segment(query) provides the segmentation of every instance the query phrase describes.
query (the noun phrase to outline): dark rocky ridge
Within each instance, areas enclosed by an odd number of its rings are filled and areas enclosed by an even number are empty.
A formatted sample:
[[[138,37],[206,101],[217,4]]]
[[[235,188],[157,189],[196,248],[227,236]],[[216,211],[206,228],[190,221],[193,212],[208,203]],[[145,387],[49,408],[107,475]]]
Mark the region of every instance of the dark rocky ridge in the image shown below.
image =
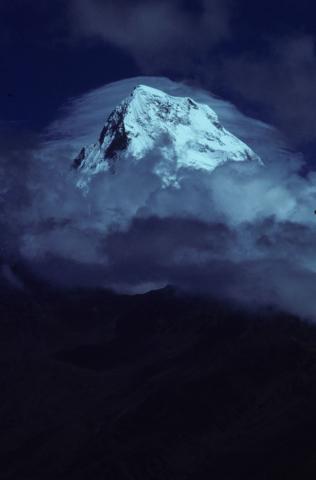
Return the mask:
[[[127,148],[129,143],[129,139],[125,129],[124,121],[124,117],[126,113],[127,104],[123,104],[112,112],[109,116],[99,136],[99,144],[101,148],[107,135],[111,138],[111,142],[104,151],[104,156],[103,160],[109,162],[110,172],[115,174],[115,161],[119,155],[119,153]],[[74,160],[72,164],[73,168],[78,169],[82,167],[86,156],[86,149],[82,148],[79,154]]]
[[[85,158],[86,153],[85,151],[85,147],[83,147],[80,151],[77,157],[73,160],[72,167],[75,169],[81,168],[80,167]]]
[[[0,296],[1,439],[0,460],[0,477],[7,480],[106,479],[121,480],[216,479],[271,480],[280,478],[303,480],[315,478],[316,376],[316,328],[290,316],[273,311],[247,312],[235,306],[180,294],[171,288],[138,296],[117,295],[103,291],[63,291],[53,290],[24,275],[23,279],[28,285],[28,292],[2,288]]]

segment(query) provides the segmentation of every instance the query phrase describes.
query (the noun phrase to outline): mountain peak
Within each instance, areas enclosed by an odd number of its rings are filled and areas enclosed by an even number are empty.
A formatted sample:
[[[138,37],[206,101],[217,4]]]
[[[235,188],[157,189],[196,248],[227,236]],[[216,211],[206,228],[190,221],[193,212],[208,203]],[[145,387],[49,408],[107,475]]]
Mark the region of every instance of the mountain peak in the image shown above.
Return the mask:
[[[89,183],[92,176],[102,171],[108,171],[115,174],[118,170],[120,159],[128,157],[131,163],[138,163],[151,154],[158,158],[153,171],[161,180],[163,186],[174,185],[178,186],[182,171],[187,169],[212,171],[218,166],[228,161],[260,160],[258,156],[243,142],[226,130],[220,123],[216,113],[208,106],[196,102],[188,97],[177,97],[169,95],[155,88],[140,84],[134,88],[129,97],[124,100],[112,112],[108,118],[101,132],[97,143],[88,147],[83,147],[73,163],[73,167],[80,172],[79,186],[86,187]]]
[[[132,92],[132,95],[141,94],[149,94],[164,95],[164,94],[161,90],[155,89],[157,88],[147,86],[143,84],[138,84],[140,85],[135,86]]]

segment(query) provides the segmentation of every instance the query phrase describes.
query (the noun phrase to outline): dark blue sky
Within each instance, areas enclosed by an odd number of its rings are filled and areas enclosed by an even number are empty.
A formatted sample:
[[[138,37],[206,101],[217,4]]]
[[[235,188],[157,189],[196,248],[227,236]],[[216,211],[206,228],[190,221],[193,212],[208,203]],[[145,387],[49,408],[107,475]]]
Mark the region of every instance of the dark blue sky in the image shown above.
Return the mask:
[[[0,9],[1,17],[0,23],[1,49],[0,53],[1,121],[25,128],[39,129],[54,117],[58,108],[70,97],[109,82],[139,73],[132,58],[126,53],[113,45],[104,46],[100,41],[81,41],[72,37],[69,33],[67,11],[61,2],[40,2],[43,6],[38,9],[37,5],[26,0],[9,2],[5,1]]]
[[[132,5],[124,0],[83,0],[57,1],[2,0],[0,7],[0,121],[3,128],[14,127],[33,130],[39,130],[57,115],[58,109],[68,98],[109,82],[140,74],[162,74],[170,77],[191,79],[234,101],[246,111],[276,124],[291,136],[297,136],[298,144],[314,145],[316,133],[311,125],[316,97],[314,86],[316,77],[316,61],[311,50],[316,34],[314,1],[308,0],[268,0],[264,2],[247,0],[214,0],[208,3],[202,0],[173,0],[165,16],[157,20],[154,5],[165,5],[166,1],[138,0]],[[210,38],[212,24],[200,37],[192,35],[192,25],[198,25],[209,5],[213,4],[213,27],[224,21],[227,32],[218,34],[218,38]],[[178,28],[177,37],[170,37],[170,42],[157,47],[157,40],[154,36],[155,22],[172,23],[174,29]],[[152,8],[153,38],[150,38],[150,30],[137,21],[143,7],[148,15],[148,7]],[[103,18],[105,36],[100,25],[95,28],[85,16],[85,11]],[[181,44],[181,22],[184,18],[188,28],[184,35],[192,40],[190,47]],[[143,50],[137,41],[148,44],[146,62],[141,58]],[[297,115],[288,109],[289,100],[299,106]],[[134,38],[144,26],[144,31],[139,40]],[[167,30],[162,30],[161,38],[165,35]],[[173,45],[173,38],[180,44]],[[152,19],[147,15],[147,24]],[[126,36],[124,36],[126,18]]]

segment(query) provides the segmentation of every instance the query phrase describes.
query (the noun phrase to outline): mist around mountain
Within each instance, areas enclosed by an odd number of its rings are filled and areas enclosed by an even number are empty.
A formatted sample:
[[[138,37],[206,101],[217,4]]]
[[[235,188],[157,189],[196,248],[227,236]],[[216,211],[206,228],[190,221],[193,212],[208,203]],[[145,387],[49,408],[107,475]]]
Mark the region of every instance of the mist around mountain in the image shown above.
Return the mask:
[[[272,305],[309,319],[314,319],[315,249],[315,190],[314,173],[307,170],[302,155],[290,148],[280,133],[270,126],[244,115],[229,103],[197,88],[158,77],[137,77],[113,83],[70,101],[33,147],[15,144],[14,154],[5,159],[6,170],[1,170],[1,222],[0,239],[5,273],[16,260],[25,264],[54,285],[109,288],[121,292],[144,292],[170,284],[192,291],[255,305]],[[100,135],[110,115],[140,84],[164,92],[165,98],[173,98],[176,105],[189,105],[188,99],[205,107],[189,110],[193,112],[213,111],[211,125],[219,149],[219,133],[224,134],[224,139],[233,138],[240,151],[246,147],[259,156],[264,166],[257,161],[225,161],[213,169],[184,167],[177,155],[167,156],[177,147],[173,139],[166,141],[166,136],[159,133],[160,126],[153,128],[148,120],[142,131],[145,139],[158,130],[151,149],[145,151],[140,162],[127,147],[116,163],[117,174],[102,170],[97,174],[71,167],[72,163],[82,149],[99,143]],[[89,188],[78,188],[78,182],[88,179]],[[224,142],[226,154],[234,154]],[[176,131],[167,121],[170,134]],[[191,135],[198,135],[191,123]],[[19,175],[21,163],[26,175]],[[196,146],[190,152],[201,154]],[[216,115],[223,130],[216,126]],[[129,146],[138,145],[134,137]],[[185,120],[184,109],[179,117]]]

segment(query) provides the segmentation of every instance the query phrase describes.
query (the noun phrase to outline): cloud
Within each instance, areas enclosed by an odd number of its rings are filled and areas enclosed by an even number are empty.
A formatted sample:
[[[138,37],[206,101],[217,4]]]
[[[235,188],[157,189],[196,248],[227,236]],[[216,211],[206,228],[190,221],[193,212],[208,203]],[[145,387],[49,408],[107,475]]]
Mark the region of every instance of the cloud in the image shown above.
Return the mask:
[[[33,157],[32,153],[34,146],[38,144],[37,136],[33,132],[21,130],[17,134],[16,130],[4,125],[0,125],[0,264],[3,259],[10,258],[16,254],[17,250],[17,239],[21,233],[23,220],[23,212],[28,210],[31,206],[32,201],[29,190],[27,186],[27,181]]]
[[[27,176],[18,176],[19,169],[7,169],[1,178],[3,205],[8,205],[8,198],[18,198],[20,189],[23,194],[23,204],[13,203],[3,217],[4,225],[16,225],[13,245],[17,255],[48,280],[65,285],[100,286],[135,292],[172,283],[188,289],[258,305],[272,304],[300,315],[315,319],[313,297],[316,272],[316,252],[314,246],[316,227],[313,213],[316,203],[316,177],[313,171],[303,177],[299,174],[303,164],[302,156],[289,150],[282,136],[272,127],[243,115],[232,105],[201,90],[160,77],[137,77],[102,87],[72,101],[60,112],[60,116],[49,128],[39,145],[24,157],[18,148],[17,159],[27,162]],[[153,152],[136,165],[127,158],[119,164],[117,175],[98,174],[93,178],[89,192],[84,195],[76,186],[76,173],[69,165],[82,146],[97,139],[107,115],[139,83],[151,85],[175,95],[188,95],[211,106],[218,114],[223,124],[260,154],[265,166],[248,163],[227,163],[210,174],[193,171],[182,177],[181,188],[162,188],[159,180],[153,172],[153,167],[159,159],[159,152]],[[11,185],[7,191],[3,185]]]
[[[100,38],[104,41],[128,50],[145,73],[162,72],[166,69],[171,67],[181,73],[192,64],[199,64],[208,53],[210,48],[229,36],[229,12],[227,8],[227,2],[222,0],[200,0],[196,2],[193,9],[190,1],[168,0],[139,0],[132,3],[125,0],[112,1],[92,0],[73,0],[71,9],[73,28],[73,32],[88,37]],[[177,57],[177,63],[173,62]]]
[[[294,35],[286,38],[274,38],[269,40],[265,57],[258,55],[250,55],[246,52],[237,56],[226,57],[222,59],[221,81],[234,93],[241,94],[247,101],[264,109],[267,116],[283,129],[295,142],[307,142],[316,139],[316,131],[313,119],[316,106],[316,96],[314,87],[316,80],[316,69],[315,38],[309,35]]]
[[[273,304],[299,315],[302,314],[315,319],[314,308],[314,284],[316,276],[316,256],[313,250],[313,239],[316,231],[290,222],[280,223],[271,218],[257,224],[245,224],[236,229],[230,228],[224,223],[203,222],[185,218],[164,218],[151,217],[144,219],[135,219],[127,231],[113,233],[107,237],[104,247],[111,261],[108,267],[107,274],[112,284],[119,289],[151,283],[157,286],[168,283],[179,285],[192,291],[202,292],[212,296],[232,299],[256,306]],[[297,235],[301,235],[298,242]]]

